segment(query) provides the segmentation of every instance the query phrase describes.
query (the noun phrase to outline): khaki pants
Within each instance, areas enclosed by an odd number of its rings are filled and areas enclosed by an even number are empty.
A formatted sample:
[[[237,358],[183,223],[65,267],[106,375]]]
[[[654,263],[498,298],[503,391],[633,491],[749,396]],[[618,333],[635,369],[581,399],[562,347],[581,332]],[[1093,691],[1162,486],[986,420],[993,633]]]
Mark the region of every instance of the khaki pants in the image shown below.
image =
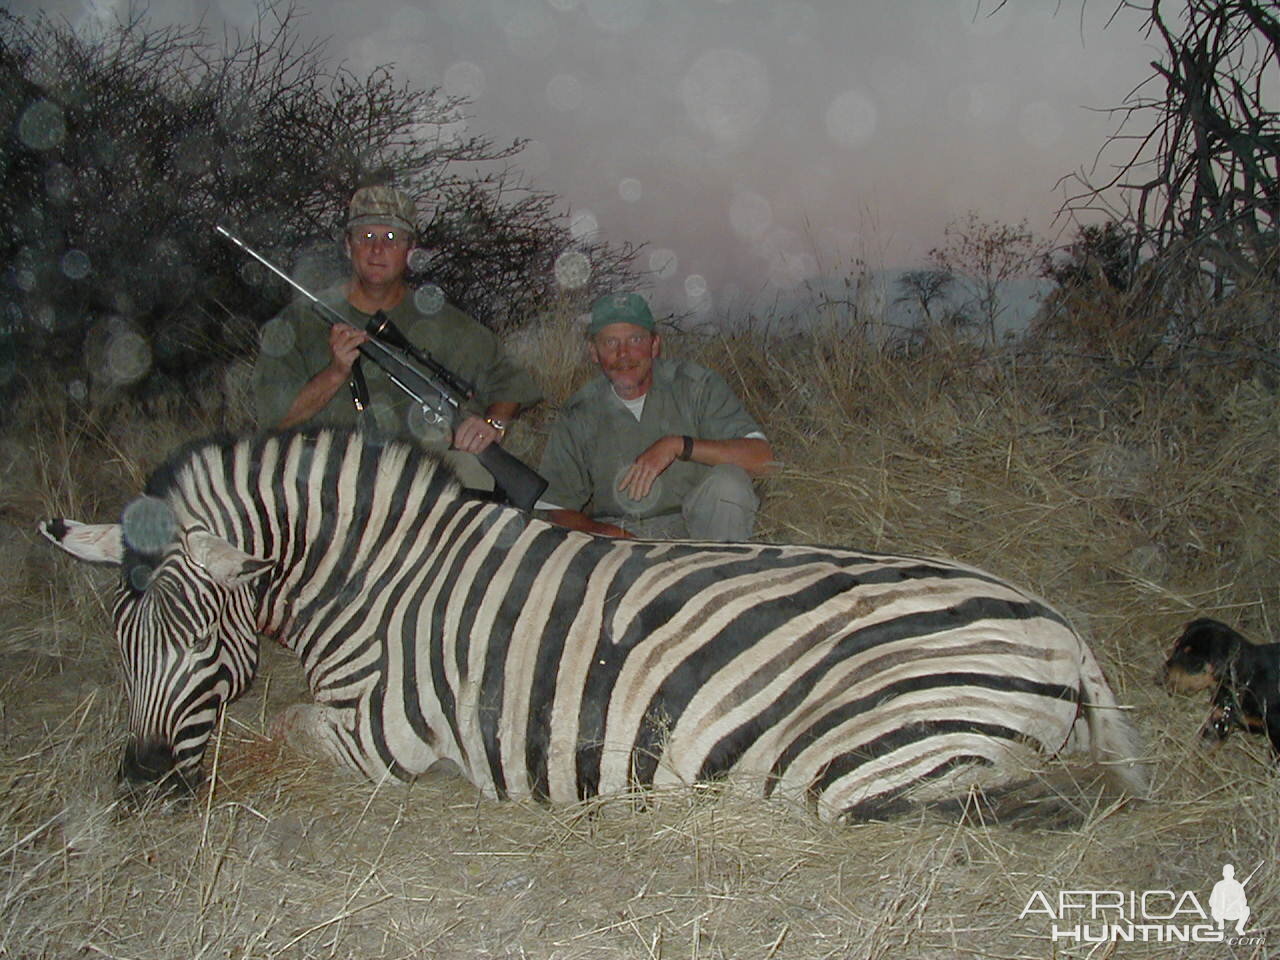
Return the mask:
[[[743,468],[733,465],[721,465],[710,468],[707,476],[683,501],[681,512],[641,518],[627,516],[595,518],[622,527],[642,539],[687,539],[732,542],[746,541],[751,538],[759,502],[750,477]]]

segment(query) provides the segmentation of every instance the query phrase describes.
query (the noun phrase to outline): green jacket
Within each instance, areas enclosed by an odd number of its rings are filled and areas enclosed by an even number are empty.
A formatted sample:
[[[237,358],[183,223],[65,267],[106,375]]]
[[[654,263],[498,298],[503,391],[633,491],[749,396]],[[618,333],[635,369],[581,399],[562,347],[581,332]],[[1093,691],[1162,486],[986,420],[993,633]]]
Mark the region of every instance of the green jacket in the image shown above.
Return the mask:
[[[415,345],[458,376],[476,386],[476,395],[466,408],[480,414],[491,403],[510,400],[527,407],[538,402],[542,395],[527,373],[513,362],[494,333],[438,296],[438,288],[426,287],[410,294],[387,315]],[[264,326],[253,378],[256,411],[260,428],[269,428],[279,423],[303,385],[329,364],[328,324],[307,301],[300,298]],[[430,446],[441,446],[447,439],[447,426],[432,422],[373,362],[361,360],[369,394],[369,407],[358,417],[349,389],[340,389],[325,408],[309,421],[318,425],[351,427],[357,425],[378,435],[413,439]],[[364,329],[371,318],[346,302],[342,283],[318,295],[357,328]]]
[[[703,480],[709,467],[691,462],[675,461],[657,479],[650,493],[642,501],[632,501],[615,489],[619,477],[642,452],[664,435],[687,435],[702,439],[725,440],[764,434],[720,375],[691,361],[660,358],[654,364],[652,386],[646,394],[644,408],[639,422],[617,396],[603,373],[581,388],[569,401],[551,429],[539,471],[550,483],[542,501],[557,507],[583,511],[594,517],[648,517],[678,512],[685,497]]]

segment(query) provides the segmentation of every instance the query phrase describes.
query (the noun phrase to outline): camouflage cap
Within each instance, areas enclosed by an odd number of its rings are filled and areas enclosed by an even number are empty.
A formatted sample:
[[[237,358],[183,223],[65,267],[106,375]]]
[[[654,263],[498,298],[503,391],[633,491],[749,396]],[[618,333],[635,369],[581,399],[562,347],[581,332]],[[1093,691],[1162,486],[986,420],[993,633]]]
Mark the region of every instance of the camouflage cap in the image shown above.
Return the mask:
[[[351,197],[347,228],[376,224],[402,227],[411,232],[416,232],[416,208],[413,199],[402,191],[387,185],[360,187]]]
[[[634,293],[608,294],[596,300],[591,309],[591,317],[587,330],[587,336],[593,336],[606,326],[615,323],[628,323],[652,332],[656,326],[652,313],[647,303],[641,295]]]

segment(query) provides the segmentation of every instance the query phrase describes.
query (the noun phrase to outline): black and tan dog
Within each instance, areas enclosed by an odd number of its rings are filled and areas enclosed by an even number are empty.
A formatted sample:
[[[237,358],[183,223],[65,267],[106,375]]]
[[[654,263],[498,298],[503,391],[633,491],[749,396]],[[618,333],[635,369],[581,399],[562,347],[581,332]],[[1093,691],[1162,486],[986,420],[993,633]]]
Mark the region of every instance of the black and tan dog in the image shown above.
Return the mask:
[[[1163,682],[1169,691],[1191,692],[1213,688],[1210,716],[1201,733],[1205,738],[1224,740],[1234,728],[1267,734],[1276,757],[1280,761],[1280,643],[1261,645],[1251,643],[1235,630],[1213,619],[1201,618],[1188,624],[1174,646],[1164,667]]]

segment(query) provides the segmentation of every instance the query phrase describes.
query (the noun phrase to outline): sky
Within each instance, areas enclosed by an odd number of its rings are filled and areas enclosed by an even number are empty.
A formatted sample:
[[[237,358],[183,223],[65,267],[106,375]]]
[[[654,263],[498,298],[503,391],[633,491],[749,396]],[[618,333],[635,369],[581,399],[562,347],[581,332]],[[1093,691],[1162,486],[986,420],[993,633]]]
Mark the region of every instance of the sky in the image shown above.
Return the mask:
[[[889,271],[925,266],[929,250],[943,243],[945,229],[974,211],[985,221],[1022,222],[1047,238],[1067,239],[1072,225],[1054,221],[1064,196],[1060,178],[1092,166],[1118,119],[1106,113],[1149,75],[1158,50],[1140,33],[1140,16],[1126,10],[1109,23],[1116,0],[1011,0],[999,11],[995,0],[434,0],[404,4],[378,0],[309,0],[298,24],[304,35],[330,38],[330,52],[358,74],[391,63],[402,79],[470,98],[469,128],[500,143],[526,137],[531,145],[516,161],[533,185],[560,196],[573,231],[646,246],[639,263],[655,272],[650,296],[659,310],[721,313],[780,302],[858,270]],[[151,0],[152,20],[249,27],[255,17],[255,0]],[[108,17],[125,8],[118,0],[25,0],[9,8],[30,15],[37,6],[74,23]]]

